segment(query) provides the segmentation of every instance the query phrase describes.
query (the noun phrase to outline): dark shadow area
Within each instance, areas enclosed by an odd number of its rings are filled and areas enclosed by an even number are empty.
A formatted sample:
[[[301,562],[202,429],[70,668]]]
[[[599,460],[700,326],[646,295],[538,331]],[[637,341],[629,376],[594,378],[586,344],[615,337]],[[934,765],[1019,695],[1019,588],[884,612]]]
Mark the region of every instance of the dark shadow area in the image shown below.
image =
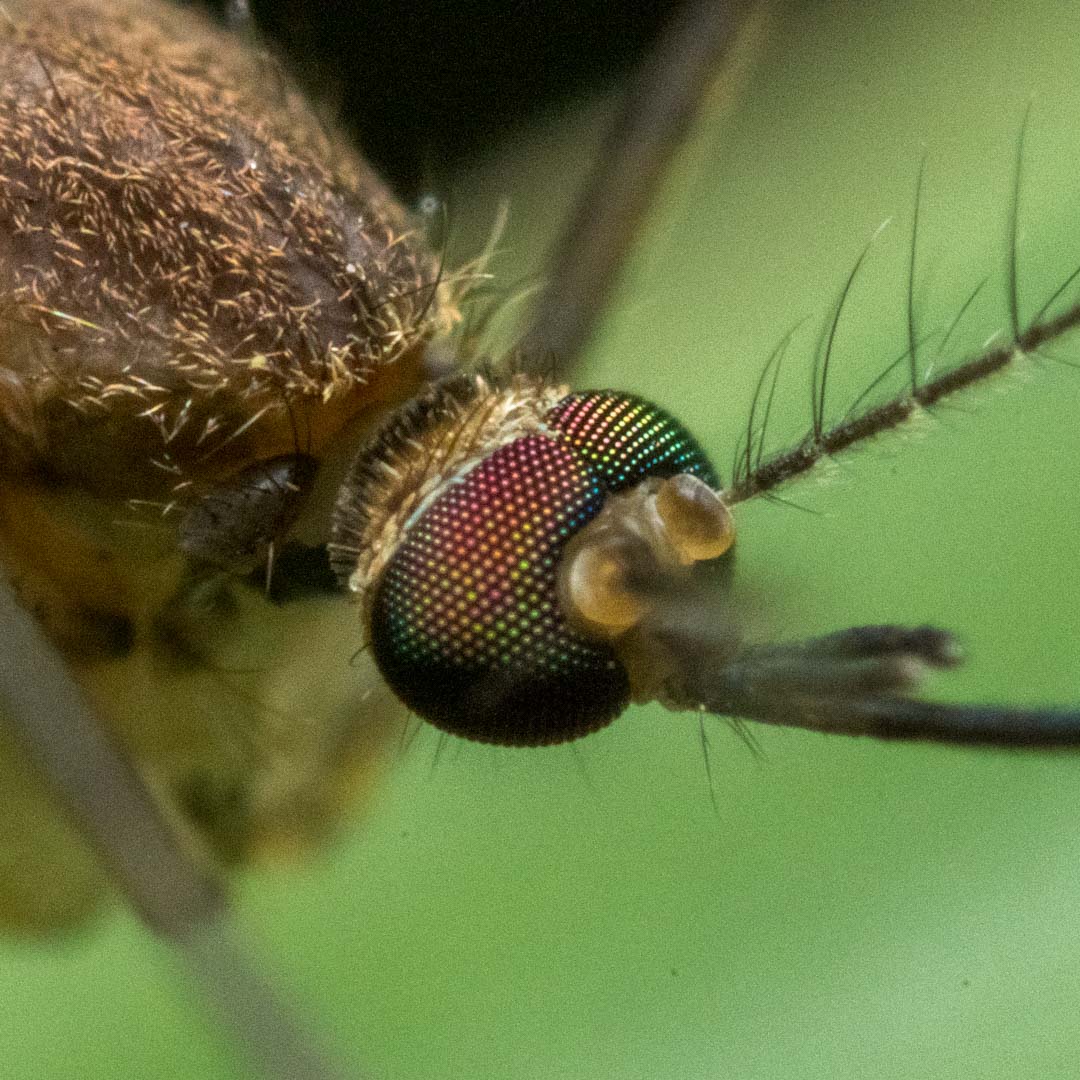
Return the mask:
[[[319,5],[300,0],[250,0],[257,27],[275,43],[311,94],[324,100],[347,124],[368,156],[408,202],[440,187],[453,168],[503,137],[510,129],[586,90],[606,86],[631,68],[677,5],[670,0],[656,4],[614,4],[596,0],[567,4],[551,0],[505,4],[489,0],[467,5],[441,0],[413,3],[386,3],[379,0],[325,0]],[[213,0],[220,11],[226,0]]]

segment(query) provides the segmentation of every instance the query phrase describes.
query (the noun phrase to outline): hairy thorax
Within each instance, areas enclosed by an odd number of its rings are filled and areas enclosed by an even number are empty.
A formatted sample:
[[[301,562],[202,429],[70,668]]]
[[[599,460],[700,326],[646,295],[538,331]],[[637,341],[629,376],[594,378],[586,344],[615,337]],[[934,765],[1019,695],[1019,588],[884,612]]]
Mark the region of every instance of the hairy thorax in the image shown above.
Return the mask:
[[[340,469],[344,443],[362,433],[371,417],[414,392],[420,382],[422,346],[454,320],[453,296],[406,214],[364,162],[310,109],[272,58],[247,49],[198,15],[139,0],[101,2],[8,0],[0,34],[0,560],[15,589],[74,667],[92,701],[153,782],[226,858],[301,842],[322,829],[354,773],[368,762],[386,724],[346,717],[346,678],[355,704],[356,625],[313,601],[278,610],[254,585],[220,575],[197,576],[176,535],[186,509],[216,487],[285,454]],[[35,895],[57,859],[93,878],[90,862],[63,850],[79,846],[64,829],[43,840],[10,824],[0,831],[0,862],[26,867],[23,883],[0,886],[0,922],[60,922],[81,910],[76,887],[52,915]],[[45,798],[12,745],[0,758],[8,821],[45,820]],[[312,500],[304,519],[329,515]]]

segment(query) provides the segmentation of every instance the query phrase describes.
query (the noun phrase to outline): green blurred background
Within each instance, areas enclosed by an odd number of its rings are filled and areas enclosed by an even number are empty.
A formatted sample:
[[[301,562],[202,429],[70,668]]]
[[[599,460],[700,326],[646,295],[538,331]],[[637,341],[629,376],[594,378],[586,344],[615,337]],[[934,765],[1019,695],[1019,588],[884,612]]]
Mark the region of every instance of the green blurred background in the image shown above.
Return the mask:
[[[374,812],[307,870],[243,881],[237,911],[266,966],[298,994],[315,1025],[349,1061],[379,1080],[810,1080],[814,1078],[1074,1078],[1080,1071],[1080,763],[1071,758],[886,745],[764,730],[756,757],[720,720],[710,724],[717,811],[710,804],[696,721],[647,708],[575,747],[516,753],[451,742],[436,759],[437,735],[424,730],[401,757]],[[923,332],[944,328],[981,278],[991,276],[938,363],[959,359],[1008,326],[1003,273],[1011,183],[1022,117],[1031,100],[1021,212],[1020,302],[1030,314],[1080,262],[1080,12],[1069,2],[776,4],[748,49],[737,95],[715,99],[679,166],[580,382],[620,386],[655,398],[679,414],[729,464],[757,375],[776,342],[800,319],[772,424],[777,443],[796,438],[808,422],[808,369],[819,326],[865,242],[887,217],[840,327],[828,399],[834,417],[906,346],[905,289],[915,175],[927,155],[916,313]],[[855,455],[783,492],[803,509],[761,502],[740,508],[739,585],[759,601],[761,631],[796,636],[868,621],[936,622],[961,634],[971,661],[931,690],[968,701],[1080,702],[1080,570],[1077,566],[1080,378],[1080,348],[1067,342]],[[241,1077],[241,1065],[167,956],[119,911],[84,938],[48,947],[0,944],[0,1071],[6,1078]],[[478,244],[505,199],[511,215],[496,272],[510,284],[532,271],[603,125],[604,98],[561,110],[457,173],[452,201],[457,242]]]

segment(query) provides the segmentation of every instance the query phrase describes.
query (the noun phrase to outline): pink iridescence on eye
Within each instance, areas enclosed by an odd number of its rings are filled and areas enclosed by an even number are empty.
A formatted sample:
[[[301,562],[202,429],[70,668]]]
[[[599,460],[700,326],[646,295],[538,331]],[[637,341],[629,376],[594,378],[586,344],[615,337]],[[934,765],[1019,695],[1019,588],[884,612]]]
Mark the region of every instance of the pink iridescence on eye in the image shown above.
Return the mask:
[[[550,431],[522,436],[499,448],[446,488],[409,528],[381,578],[372,608],[372,646],[381,671],[402,700],[418,714],[443,729],[478,741],[516,745],[558,743],[606,726],[629,701],[629,676],[607,643],[586,638],[568,624],[558,606],[557,579],[559,560],[568,540],[599,512],[607,495],[649,477],[691,472],[714,484],[715,474],[697,443],[673,418],[649,403],[623,395],[592,393],[565,397],[545,418]]]

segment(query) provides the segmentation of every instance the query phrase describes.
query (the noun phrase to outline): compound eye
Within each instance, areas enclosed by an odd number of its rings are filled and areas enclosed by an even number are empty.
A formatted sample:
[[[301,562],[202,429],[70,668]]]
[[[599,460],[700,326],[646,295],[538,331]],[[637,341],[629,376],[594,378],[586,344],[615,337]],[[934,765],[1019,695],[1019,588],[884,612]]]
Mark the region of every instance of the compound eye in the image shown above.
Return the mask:
[[[697,441],[678,420],[657,405],[635,396],[608,391],[591,391],[567,395],[549,413],[547,419],[610,492],[622,491],[648,477],[661,479],[685,473],[696,476],[711,487],[719,487],[719,482],[711,463]]]
[[[557,743],[589,733],[609,723],[629,702],[628,674],[606,643],[589,641],[570,628],[560,613],[556,585],[559,558],[566,541],[600,510],[606,492],[585,463],[568,445],[544,434],[522,436],[495,451],[441,493],[409,528],[378,584],[371,615],[371,643],[381,672],[409,708],[440,728],[482,742],[524,746]]]
[[[478,741],[518,746],[563,743],[605,726],[629,704],[633,681],[620,654],[620,640],[648,611],[624,593],[624,574],[620,560],[596,556],[639,548],[669,569],[713,556],[731,543],[697,504],[718,500],[712,468],[695,440],[669,414],[637,398],[605,392],[569,395],[557,401],[542,385],[527,400],[520,383],[505,391],[490,390],[489,404],[465,413],[465,422],[501,409],[511,419],[507,441],[479,460],[465,459],[451,471],[441,466],[438,483],[396,530],[396,545],[369,587],[368,625],[374,657],[391,688],[418,715],[446,731]],[[429,458],[438,458],[441,445],[460,446],[465,437],[445,434],[429,443],[421,425],[429,414],[441,418],[446,410],[427,406],[407,439],[398,440],[408,454],[430,445]],[[342,529],[341,552],[361,549],[365,532]],[[525,423],[521,400],[538,403]],[[404,456],[395,459],[394,474],[407,472]],[[357,475],[374,476],[381,470],[365,466]]]

